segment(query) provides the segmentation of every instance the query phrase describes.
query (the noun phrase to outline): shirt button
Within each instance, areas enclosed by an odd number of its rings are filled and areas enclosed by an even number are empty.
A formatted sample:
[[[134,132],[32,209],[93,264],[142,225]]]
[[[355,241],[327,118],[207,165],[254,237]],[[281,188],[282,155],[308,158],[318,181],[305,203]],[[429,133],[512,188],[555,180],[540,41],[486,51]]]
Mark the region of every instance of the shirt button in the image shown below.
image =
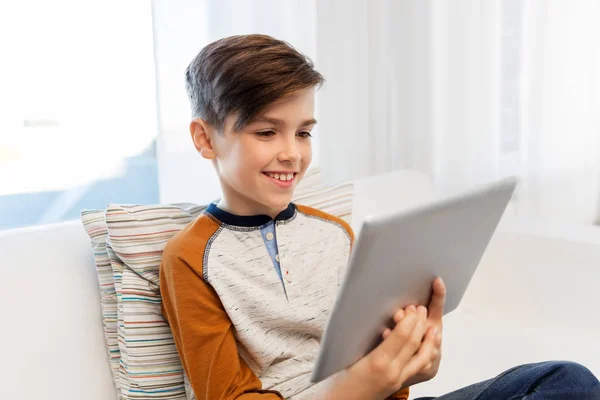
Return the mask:
[[[280,257],[278,253],[275,257],[276,261],[279,262],[280,262]]]
[[[267,232],[266,237],[266,238],[268,241],[272,241],[274,238],[274,234],[271,232]]]

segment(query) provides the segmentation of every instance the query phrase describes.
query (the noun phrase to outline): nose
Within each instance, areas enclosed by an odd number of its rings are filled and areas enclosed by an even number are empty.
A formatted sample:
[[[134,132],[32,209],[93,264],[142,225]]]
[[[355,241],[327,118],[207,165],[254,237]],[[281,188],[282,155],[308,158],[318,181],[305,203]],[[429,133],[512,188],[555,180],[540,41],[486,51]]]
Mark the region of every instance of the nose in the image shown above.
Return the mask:
[[[291,138],[286,138],[278,155],[278,160],[281,162],[293,162],[293,163],[297,162],[301,159],[301,155],[300,150],[296,141],[295,135],[291,135]]]

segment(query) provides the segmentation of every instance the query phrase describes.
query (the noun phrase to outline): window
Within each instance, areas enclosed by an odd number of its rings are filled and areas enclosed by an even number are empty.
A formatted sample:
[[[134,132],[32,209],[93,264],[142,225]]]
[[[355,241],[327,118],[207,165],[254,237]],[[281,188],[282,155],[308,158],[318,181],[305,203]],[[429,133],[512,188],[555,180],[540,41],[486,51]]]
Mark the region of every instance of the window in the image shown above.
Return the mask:
[[[83,208],[103,208],[109,203],[157,203],[159,199],[155,140],[157,131],[156,99],[151,6],[151,1],[127,1],[81,2],[61,0],[52,2],[38,1],[9,2],[0,6],[0,12],[6,20],[0,26],[2,36],[14,38],[3,55],[3,60],[9,60],[8,68],[1,73],[0,104],[3,110],[0,117],[0,229],[77,219]]]

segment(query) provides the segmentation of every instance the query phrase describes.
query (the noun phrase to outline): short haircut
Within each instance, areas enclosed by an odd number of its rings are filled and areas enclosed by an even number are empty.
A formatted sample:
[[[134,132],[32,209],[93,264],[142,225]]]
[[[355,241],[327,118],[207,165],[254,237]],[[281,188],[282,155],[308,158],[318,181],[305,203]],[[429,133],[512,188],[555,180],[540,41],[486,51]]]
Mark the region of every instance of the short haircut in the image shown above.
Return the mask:
[[[226,117],[233,113],[238,113],[238,118],[234,126],[234,131],[240,131],[270,105],[291,95],[300,90],[321,86],[324,82],[323,76],[315,70],[313,62],[307,57],[285,42],[266,35],[254,34],[227,37],[211,43],[202,49],[186,69],[186,87],[192,108],[193,118],[202,118],[217,129],[222,131]]]

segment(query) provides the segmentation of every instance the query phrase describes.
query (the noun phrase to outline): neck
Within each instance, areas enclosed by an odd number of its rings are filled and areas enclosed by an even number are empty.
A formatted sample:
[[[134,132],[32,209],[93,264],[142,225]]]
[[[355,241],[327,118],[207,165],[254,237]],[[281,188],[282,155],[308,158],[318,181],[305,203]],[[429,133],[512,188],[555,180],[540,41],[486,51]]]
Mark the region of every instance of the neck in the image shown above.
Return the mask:
[[[224,211],[239,216],[267,215],[273,219],[287,208],[287,204],[285,207],[274,209],[267,207],[252,200],[248,199],[247,200],[239,199],[234,200],[229,198],[224,192],[222,197],[216,206]]]

